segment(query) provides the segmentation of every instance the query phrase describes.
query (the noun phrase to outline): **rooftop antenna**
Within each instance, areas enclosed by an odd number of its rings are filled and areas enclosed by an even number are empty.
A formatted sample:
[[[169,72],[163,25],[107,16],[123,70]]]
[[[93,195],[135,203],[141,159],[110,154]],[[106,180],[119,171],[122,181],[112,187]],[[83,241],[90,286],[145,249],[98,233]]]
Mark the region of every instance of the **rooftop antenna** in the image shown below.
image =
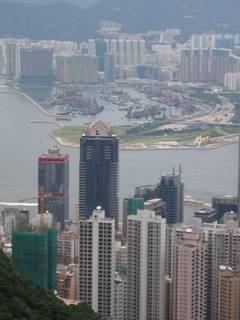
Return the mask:
[[[238,200],[238,213],[240,213],[240,134],[239,132],[238,143],[238,196],[237,194]]]
[[[175,176],[175,168],[174,166],[172,170],[173,176]]]
[[[182,173],[182,165],[180,163],[179,168],[179,174],[181,177]]]

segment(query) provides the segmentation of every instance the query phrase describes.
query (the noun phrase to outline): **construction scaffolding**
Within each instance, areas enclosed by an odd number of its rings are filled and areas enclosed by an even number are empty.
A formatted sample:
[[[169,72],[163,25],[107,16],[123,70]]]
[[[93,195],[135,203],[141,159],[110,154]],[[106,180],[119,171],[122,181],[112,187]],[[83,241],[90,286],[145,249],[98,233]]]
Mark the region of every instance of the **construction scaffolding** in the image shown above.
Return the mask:
[[[56,290],[56,268],[57,246],[57,230],[54,228],[44,229],[39,229],[28,231],[15,231],[12,236],[12,256],[13,264],[17,267],[29,278],[35,283],[44,288],[52,290]]]

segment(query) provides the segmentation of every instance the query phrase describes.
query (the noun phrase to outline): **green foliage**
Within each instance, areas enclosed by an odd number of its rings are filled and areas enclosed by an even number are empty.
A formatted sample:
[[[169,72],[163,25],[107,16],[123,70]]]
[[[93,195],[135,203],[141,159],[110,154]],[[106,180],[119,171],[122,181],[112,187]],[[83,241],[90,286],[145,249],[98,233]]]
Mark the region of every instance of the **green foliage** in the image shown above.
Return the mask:
[[[102,318],[93,312],[87,305],[83,304],[67,306],[51,292],[40,287],[34,284],[29,280],[26,277],[13,267],[7,257],[0,251],[0,319],[3,320],[99,320]]]

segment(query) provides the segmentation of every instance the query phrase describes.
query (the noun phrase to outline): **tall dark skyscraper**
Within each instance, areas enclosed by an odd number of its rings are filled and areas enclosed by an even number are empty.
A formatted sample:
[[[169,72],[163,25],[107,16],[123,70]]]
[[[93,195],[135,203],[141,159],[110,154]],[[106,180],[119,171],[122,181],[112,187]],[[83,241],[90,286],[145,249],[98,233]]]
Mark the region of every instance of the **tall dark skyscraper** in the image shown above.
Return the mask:
[[[64,227],[64,221],[69,219],[69,154],[60,154],[58,147],[54,147],[49,149],[47,153],[40,156],[38,162],[38,186],[39,208],[39,213],[42,213],[42,211],[48,211],[53,214],[54,219],[56,223],[61,223],[62,230]]]
[[[114,134],[112,128],[100,120],[98,120],[90,125],[86,131],[82,136],[80,140],[80,161],[79,196],[80,216],[82,220],[91,216],[92,212],[97,206],[101,206],[105,213],[106,217],[110,217],[115,219],[116,225],[118,222],[119,209],[118,188],[119,156],[118,140]]]
[[[184,202],[184,185],[181,181],[181,174],[176,175],[173,169],[172,174],[165,175],[161,177],[161,180],[156,189],[157,197],[161,198],[166,204],[166,218],[167,224],[172,224],[179,223],[183,222]]]

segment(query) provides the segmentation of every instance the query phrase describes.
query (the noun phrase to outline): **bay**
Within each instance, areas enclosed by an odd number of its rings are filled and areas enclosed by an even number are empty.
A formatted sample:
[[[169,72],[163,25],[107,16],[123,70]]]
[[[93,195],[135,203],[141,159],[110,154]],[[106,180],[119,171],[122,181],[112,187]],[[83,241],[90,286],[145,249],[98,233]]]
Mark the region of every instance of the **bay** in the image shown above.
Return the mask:
[[[236,195],[237,185],[237,144],[210,150],[177,150],[143,151],[121,151],[120,156],[120,199],[132,195],[134,188],[138,185],[154,184],[158,182],[161,175],[172,170],[173,166],[182,165],[182,174],[185,185],[185,194],[209,201],[211,196],[231,194]],[[48,134],[57,127],[53,124],[39,123],[32,123],[31,120],[48,121],[52,119],[43,114],[31,103],[13,89],[2,86],[0,92],[0,201],[16,201],[37,197],[37,160],[39,155],[44,152],[51,146],[56,144]],[[78,197],[78,175],[79,149],[61,148],[61,151],[70,153],[70,190],[71,212],[73,217],[75,207]],[[103,119],[111,123],[111,113],[109,113],[109,118]]]

